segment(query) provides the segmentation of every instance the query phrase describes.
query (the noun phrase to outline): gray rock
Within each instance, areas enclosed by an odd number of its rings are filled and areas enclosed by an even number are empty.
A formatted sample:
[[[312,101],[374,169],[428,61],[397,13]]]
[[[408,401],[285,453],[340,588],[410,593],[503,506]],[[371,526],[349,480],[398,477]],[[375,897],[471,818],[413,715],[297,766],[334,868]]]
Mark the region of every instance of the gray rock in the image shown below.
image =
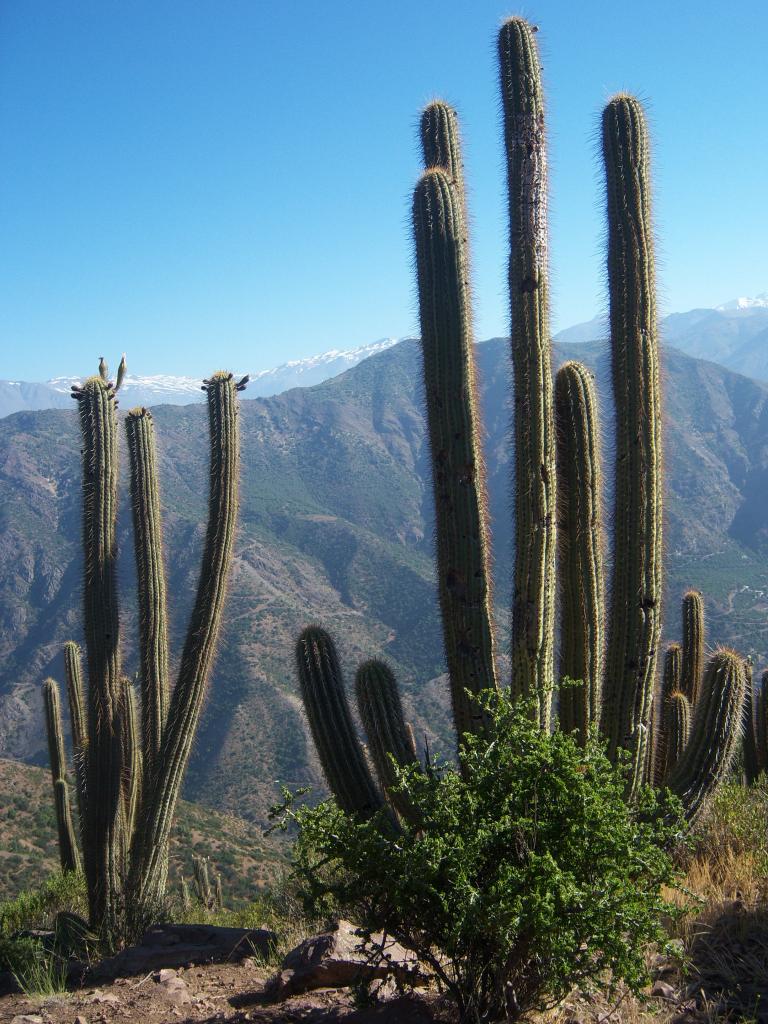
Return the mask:
[[[658,979],[654,984],[651,991],[651,996],[664,999],[668,1001],[676,1001],[678,996],[676,989],[671,985]]]
[[[365,948],[364,941],[355,925],[347,921],[340,921],[335,929],[306,939],[286,955],[280,971],[268,980],[263,993],[271,999],[282,999],[319,988],[342,988],[364,981],[392,978],[409,985],[423,984],[426,980],[421,973],[415,956],[393,941],[387,943],[384,958],[372,958],[370,948]],[[375,942],[381,942],[381,936],[372,936]]]
[[[149,973],[194,964],[239,961],[255,953],[265,957],[276,941],[275,933],[265,928],[253,929],[230,928],[205,925],[167,925],[155,925],[145,933],[138,945],[127,948],[116,955],[101,962],[94,970],[93,976],[98,979]]]

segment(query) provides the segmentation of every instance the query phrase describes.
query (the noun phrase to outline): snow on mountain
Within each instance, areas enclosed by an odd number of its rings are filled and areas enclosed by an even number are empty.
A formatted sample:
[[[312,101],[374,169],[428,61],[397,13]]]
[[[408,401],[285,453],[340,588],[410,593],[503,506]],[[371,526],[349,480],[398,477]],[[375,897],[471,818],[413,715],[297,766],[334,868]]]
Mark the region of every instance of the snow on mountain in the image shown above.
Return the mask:
[[[739,297],[714,308],[719,312],[724,312],[744,310],[759,308],[768,308],[768,291],[753,297]]]
[[[352,349],[333,349],[309,358],[290,361],[276,367],[251,373],[246,397],[266,397],[297,387],[313,386],[342,373],[366,358],[393,346],[399,339],[385,338],[371,344]],[[128,373],[120,393],[122,408],[139,405],[186,404],[202,401],[204,397],[199,378],[167,375],[137,375]],[[57,377],[43,383],[0,380],[0,418],[15,412],[70,407],[71,385],[79,383],[80,377]]]

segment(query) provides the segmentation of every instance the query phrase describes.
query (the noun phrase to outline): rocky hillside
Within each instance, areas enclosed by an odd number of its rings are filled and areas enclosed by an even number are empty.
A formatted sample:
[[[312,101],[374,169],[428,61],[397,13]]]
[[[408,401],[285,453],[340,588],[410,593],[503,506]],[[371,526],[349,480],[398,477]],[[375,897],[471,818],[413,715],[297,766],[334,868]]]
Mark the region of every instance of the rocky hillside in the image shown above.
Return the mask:
[[[348,673],[363,656],[386,655],[403,682],[409,714],[418,731],[445,750],[447,731],[439,630],[431,568],[432,524],[429,468],[420,398],[418,348],[405,341],[320,386],[242,402],[243,498],[239,543],[225,626],[209,699],[187,782],[187,796],[244,817],[263,820],[280,782],[293,785],[320,782],[298,707],[292,664],[293,639],[301,625],[319,619],[335,632]],[[667,627],[673,636],[678,630],[678,599],[685,585],[701,586],[708,594],[712,641],[729,641],[765,660],[768,645],[768,386],[668,349],[665,360],[667,439]],[[0,754],[37,763],[44,762],[39,686],[46,673],[62,677],[61,644],[80,635],[79,444],[74,410],[15,414],[0,422]],[[195,584],[204,523],[206,486],[205,409],[189,406],[157,409],[174,647],[178,653]],[[479,346],[485,410],[500,632],[506,636],[510,562],[508,411],[506,343],[498,338]],[[124,502],[120,526],[123,631],[129,647],[135,630],[129,514]],[[560,346],[558,358],[577,357],[595,367],[604,395],[606,365],[600,345]]]
[[[284,856],[281,844],[274,839],[264,839],[256,825],[182,800],[172,835],[170,878],[174,886],[181,876],[191,879],[193,856],[209,857],[212,869],[221,874],[225,900],[229,907],[252,898],[258,888],[275,877],[282,868]],[[43,769],[0,758],[0,901],[14,896],[23,889],[34,888],[60,866],[49,774]]]

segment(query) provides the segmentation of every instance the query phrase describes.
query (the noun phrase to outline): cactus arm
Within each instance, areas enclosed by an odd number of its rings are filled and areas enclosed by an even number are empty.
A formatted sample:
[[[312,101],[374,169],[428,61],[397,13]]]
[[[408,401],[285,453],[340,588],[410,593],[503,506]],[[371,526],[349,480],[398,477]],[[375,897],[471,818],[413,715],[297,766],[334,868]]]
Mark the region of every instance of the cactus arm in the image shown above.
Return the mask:
[[[115,925],[118,909],[115,902],[121,883],[123,841],[119,809],[122,768],[118,728],[121,687],[118,603],[116,573],[117,540],[116,535],[118,459],[118,435],[114,397],[111,386],[101,376],[89,378],[74,394],[78,401],[83,447],[84,621],[89,682],[88,699],[87,819],[83,831],[91,923],[110,931]]]
[[[538,697],[540,725],[549,728],[553,676],[555,585],[555,550],[556,482],[548,287],[547,168],[543,95],[538,51],[532,27],[519,17],[504,22],[499,35],[499,58],[507,165],[510,236],[509,287],[511,314],[511,344],[514,382],[515,548],[511,650],[513,694]]]
[[[740,739],[745,689],[745,677],[743,660],[737,653],[726,649],[721,649],[712,656],[705,670],[700,697],[694,712],[689,739],[682,755],[666,780],[666,784],[682,800],[688,821],[693,822],[699,817],[719,784],[726,778]]]
[[[316,748],[327,783],[340,808],[346,813],[369,817],[378,811],[383,805],[382,797],[372,778],[354,727],[346,696],[342,675],[334,643],[326,631],[315,625],[302,630],[296,645],[296,663],[302,700]]]
[[[143,826],[132,859],[129,887],[140,909],[150,909],[163,889],[167,867],[167,847],[172,819],[204,699],[208,677],[219,635],[234,544],[238,506],[238,472],[239,448],[237,386],[230,373],[218,372],[206,382],[210,435],[210,485],[208,525],[197,592],[180,664],[178,679],[171,698],[155,779],[146,807]]]
[[[169,691],[167,610],[160,504],[153,420],[148,410],[139,408],[129,411],[125,421],[130,467],[130,483],[138,591],[142,706],[142,742],[146,787],[152,787],[168,709]]]
[[[371,660],[362,664],[356,673],[355,686],[357,705],[368,741],[368,746],[379,782],[398,814],[407,819],[412,818],[412,809],[403,794],[393,792],[396,781],[392,758],[401,767],[412,764],[418,760],[412,731],[406,725],[397,684],[393,674],[386,664],[377,660]]]
[[[125,767],[122,778],[122,787],[123,813],[127,837],[132,836],[138,819],[142,796],[143,759],[139,726],[139,717],[136,705],[135,691],[129,679],[125,678],[121,709],[120,728],[121,743],[123,748],[122,760]]]
[[[416,187],[412,204],[428,429],[431,452],[436,522],[436,562],[445,651],[450,680],[454,719],[458,735],[484,729],[485,715],[466,695],[496,686],[485,474],[481,445],[466,250],[466,233],[460,196],[445,171],[438,168],[424,172]]]
[[[437,100],[428,104],[421,113],[419,131],[425,169],[440,168],[446,172],[456,188],[459,195],[464,203],[464,176],[459,126],[456,111],[444,101]]]
[[[568,362],[558,372],[555,385],[555,408],[557,435],[557,473],[559,568],[561,619],[561,645],[559,677],[583,681],[580,686],[561,689],[559,693],[559,713],[561,728],[569,732],[577,729],[582,743],[586,741],[589,725],[599,725],[603,651],[604,591],[602,557],[603,542],[600,504],[601,484],[598,427],[594,389],[591,375],[580,363]]]
[[[612,378],[616,410],[616,464],[613,580],[606,661],[606,688],[602,724],[612,758],[620,747],[630,752],[629,796],[633,794],[643,778],[647,736],[661,624],[662,562],[661,414],[654,255],[650,205],[650,174],[647,131],[642,107],[634,98],[621,94],[610,101],[603,112],[602,131],[608,217],[608,252],[607,263],[610,303]]]
[[[680,692],[673,692],[666,698],[662,712],[662,718],[665,737],[665,751],[664,775],[670,774],[680,760],[690,739],[692,710],[692,706],[686,696]]]
[[[702,596],[698,591],[690,590],[683,596],[682,607],[682,676],[680,688],[694,706],[697,701],[704,668],[705,634],[704,604]]]
[[[756,721],[757,701],[756,689],[753,676],[753,667],[751,659],[747,659],[744,664],[745,680],[745,695],[743,713],[743,753],[745,782],[749,785],[754,784],[759,776],[761,769],[758,747]]]
[[[50,764],[61,867],[64,872],[81,870],[80,857],[71,815],[66,777],[66,764],[60,706],[60,698],[58,685],[53,679],[49,678],[44,681],[43,688],[44,705]]]
[[[80,648],[75,642],[69,641],[65,644],[64,656],[73,750],[73,759],[80,829],[84,829],[86,818],[87,774],[87,723],[82,676],[82,664]]]
[[[670,643],[665,651],[661,690],[654,698],[651,722],[652,741],[649,753],[649,781],[656,786],[661,786],[666,773],[668,733],[669,722],[665,715],[666,704],[672,695],[681,691],[682,667],[682,649],[679,643]]]

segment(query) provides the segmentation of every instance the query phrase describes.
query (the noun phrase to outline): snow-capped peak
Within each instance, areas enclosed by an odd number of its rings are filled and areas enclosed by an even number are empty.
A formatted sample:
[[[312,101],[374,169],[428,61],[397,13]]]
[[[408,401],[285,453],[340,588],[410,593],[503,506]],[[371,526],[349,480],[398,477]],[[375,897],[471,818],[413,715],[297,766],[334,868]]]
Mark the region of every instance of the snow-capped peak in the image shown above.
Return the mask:
[[[751,309],[756,308],[768,308],[768,291],[752,297],[740,297],[729,301],[716,307],[717,311],[724,312]]]

